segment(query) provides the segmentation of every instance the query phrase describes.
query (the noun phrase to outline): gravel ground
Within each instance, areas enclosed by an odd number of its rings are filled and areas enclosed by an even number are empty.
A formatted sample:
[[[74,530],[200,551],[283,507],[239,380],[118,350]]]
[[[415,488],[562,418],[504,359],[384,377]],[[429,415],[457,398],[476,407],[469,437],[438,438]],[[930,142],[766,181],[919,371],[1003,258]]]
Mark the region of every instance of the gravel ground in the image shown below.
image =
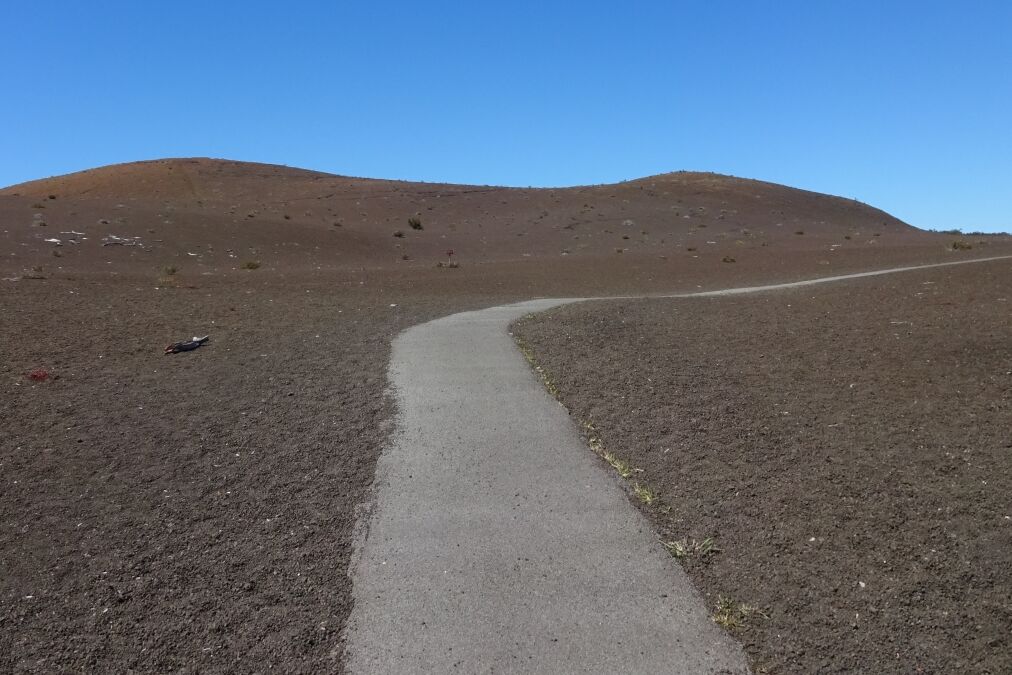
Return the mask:
[[[335,647],[352,599],[346,574],[356,507],[370,483],[392,406],[384,394],[390,338],[405,327],[476,301],[414,295],[409,303],[391,301],[385,290],[357,286],[260,286],[191,290],[49,280],[8,285],[0,296],[5,332],[0,450],[0,672],[254,670],[275,666],[290,671],[339,670]],[[194,352],[163,356],[163,345],[197,334],[211,334],[210,344]],[[54,378],[33,383],[24,373],[44,366]]]
[[[1012,673],[1007,627],[1012,623],[1012,514],[1008,497],[1012,492],[1012,277],[1008,260],[852,281],[828,286],[737,297],[587,303],[565,307],[517,323],[515,333],[530,346],[575,418],[592,422],[603,447],[634,470],[628,483],[650,488],[658,497],[645,511],[654,519],[661,541],[713,541],[720,552],[691,554],[682,561],[715,610],[720,597],[759,610],[731,616],[741,624],[730,629],[746,646],[755,672],[951,672]]]

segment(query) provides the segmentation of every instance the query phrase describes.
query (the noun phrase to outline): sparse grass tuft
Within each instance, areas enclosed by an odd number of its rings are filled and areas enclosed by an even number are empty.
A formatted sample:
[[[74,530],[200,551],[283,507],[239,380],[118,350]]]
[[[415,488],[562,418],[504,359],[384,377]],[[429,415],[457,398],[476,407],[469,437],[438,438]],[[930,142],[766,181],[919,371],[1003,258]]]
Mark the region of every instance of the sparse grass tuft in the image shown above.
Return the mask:
[[[588,443],[592,450],[603,458],[605,453],[603,442],[599,436],[596,428],[593,422],[588,420],[582,422],[582,426],[583,426],[588,439]]]
[[[713,621],[727,630],[739,629],[745,627],[751,619],[757,616],[767,619],[770,617],[757,607],[737,602],[724,596],[719,596],[716,606],[716,611],[712,617]]]
[[[178,269],[174,266],[167,266],[162,268],[162,271],[165,276],[172,276],[178,273]]]
[[[403,238],[405,237],[405,233],[401,230],[397,230],[393,232],[393,236],[396,238]]]
[[[542,382],[546,389],[554,398],[559,399],[560,394],[558,389],[545,369],[537,365],[533,350],[527,342],[518,336],[515,336],[515,340],[522,354],[538,377]]]
[[[611,453],[607,452],[604,452],[603,457],[608,464],[611,465],[622,478],[630,478],[637,470],[635,469],[624,460],[618,458]],[[601,442],[597,439],[599,444]]]
[[[642,473],[643,470],[635,467],[607,450],[592,421],[583,421],[582,424],[584,428],[588,444],[592,451],[603,459],[624,479],[628,479],[637,473]],[[647,493],[653,497],[653,492],[646,488]]]
[[[261,265],[260,261],[249,260],[242,262],[241,267],[243,269],[250,270],[254,270],[258,269]]]
[[[649,487],[636,482],[633,486],[633,490],[635,494],[640,500],[640,501],[649,506],[655,504],[658,500],[658,495]]]
[[[970,250],[974,247],[970,243],[964,240],[954,240],[951,246],[953,250]]]
[[[715,544],[713,538],[707,538],[700,542],[693,539],[684,539],[676,541],[665,542],[664,545],[670,554],[677,559],[686,559],[692,557],[696,557],[703,560],[706,556],[722,551]]]
[[[416,216],[408,217],[408,223],[411,228],[415,230],[422,230],[424,229],[420,218]]]
[[[586,420],[582,422],[590,449],[604,460],[624,479],[628,479],[637,473],[642,473],[643,470],[635,467],[606,450],[605,446],[592,421]],[[561,403],[561,394],[547,371],[538,365],[533,349],[519,334],[513,333],[514,339],[519,349],[549,393]],[[659,505],[660,501],[659,495],[649,487],[638,483],[634,483],[633,490],[638,499],[643,503],[649,506]],[[529,318],[534,315],[529,315],[524,318]]]

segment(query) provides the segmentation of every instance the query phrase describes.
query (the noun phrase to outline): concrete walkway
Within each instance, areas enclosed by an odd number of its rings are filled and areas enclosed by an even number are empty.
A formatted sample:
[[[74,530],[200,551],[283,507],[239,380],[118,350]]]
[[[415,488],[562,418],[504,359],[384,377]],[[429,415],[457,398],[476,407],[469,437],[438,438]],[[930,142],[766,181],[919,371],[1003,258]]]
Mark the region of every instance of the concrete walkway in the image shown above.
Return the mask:
[[[648,522],[629,501],[616,475],[593,456],[566,411],[543,390],[506,331],[509,323],[521,316],[581,299],[549,299],[462,313],[413,327],[395,338],[389,372],[399,408],[396,431],[379,459],[372,508],[361,517],[353,575],[355,605],[346,629],[346,664],[350,673],[582,673],[586,672],[747,673],[742,649],[709,619],[708,608],[678,564],[660,546]],[[925,265],[777,285],[692,294],[703,295],[755,292],[938,266]]]

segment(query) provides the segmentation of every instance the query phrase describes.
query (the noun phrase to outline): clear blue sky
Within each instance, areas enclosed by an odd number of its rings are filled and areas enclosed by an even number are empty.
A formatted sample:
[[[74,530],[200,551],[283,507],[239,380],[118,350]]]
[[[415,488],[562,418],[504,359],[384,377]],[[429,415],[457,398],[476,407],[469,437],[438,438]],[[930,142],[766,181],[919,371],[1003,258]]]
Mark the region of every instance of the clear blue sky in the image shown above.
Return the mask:
[[[669,2],[338,2],[193,1],[7,2],[0,21],[3,96],[0,108],[0,185],[117,162],[172,156],[211,156],[285,164],[351,175],[484,184],[553,186],[609,182],[679,169],[706,170],[768,180],[861,199],[922,227],[1012,230],[1012,2],[767,0]]]

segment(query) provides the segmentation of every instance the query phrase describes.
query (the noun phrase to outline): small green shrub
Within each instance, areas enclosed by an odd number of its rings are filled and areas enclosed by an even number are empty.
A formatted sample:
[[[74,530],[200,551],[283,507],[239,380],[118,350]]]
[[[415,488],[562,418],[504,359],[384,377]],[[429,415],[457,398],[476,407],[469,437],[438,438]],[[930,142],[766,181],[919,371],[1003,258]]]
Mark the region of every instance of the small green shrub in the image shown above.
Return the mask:
[[[424,229],[420,218],[416,216],[408,217],[408,223],[411,228],[415,230],[422,230]]]

